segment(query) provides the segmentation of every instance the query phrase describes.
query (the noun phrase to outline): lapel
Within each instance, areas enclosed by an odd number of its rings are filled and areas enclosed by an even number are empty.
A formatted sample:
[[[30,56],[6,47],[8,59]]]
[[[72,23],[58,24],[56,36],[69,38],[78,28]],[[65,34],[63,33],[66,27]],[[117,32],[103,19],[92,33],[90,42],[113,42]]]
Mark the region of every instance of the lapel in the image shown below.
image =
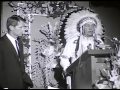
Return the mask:
[[[18,55],[13,45],[6,35],[5,34],[4,39],[6,44],[9,50],[13,52],[16,58],[19,59]]]

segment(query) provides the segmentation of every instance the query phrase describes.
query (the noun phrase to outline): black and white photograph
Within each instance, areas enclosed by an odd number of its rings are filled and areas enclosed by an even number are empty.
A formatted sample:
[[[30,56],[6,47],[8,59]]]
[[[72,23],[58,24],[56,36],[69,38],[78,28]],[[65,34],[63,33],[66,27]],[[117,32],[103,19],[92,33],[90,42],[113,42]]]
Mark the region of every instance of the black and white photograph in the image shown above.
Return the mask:
[[[0,17],[1,23],[0,28],[0,89],[120,89],[120,3],[117,1],[76,1],[71,1],[0,1]]]

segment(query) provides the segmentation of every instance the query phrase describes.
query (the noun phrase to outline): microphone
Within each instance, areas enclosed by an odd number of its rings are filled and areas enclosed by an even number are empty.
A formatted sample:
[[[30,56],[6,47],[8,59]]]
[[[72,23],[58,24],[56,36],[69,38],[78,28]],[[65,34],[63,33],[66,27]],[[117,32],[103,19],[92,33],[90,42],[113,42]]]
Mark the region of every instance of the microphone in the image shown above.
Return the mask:
[[[120,41],[115,37],[112,38],[106,35],[98,35],[105,38],[109,40],[114,43],[119,44],[120,44]]]
[[[115,36],[114,39],[113,37],[111,41],[117,44],[120,44],[120,42]]]

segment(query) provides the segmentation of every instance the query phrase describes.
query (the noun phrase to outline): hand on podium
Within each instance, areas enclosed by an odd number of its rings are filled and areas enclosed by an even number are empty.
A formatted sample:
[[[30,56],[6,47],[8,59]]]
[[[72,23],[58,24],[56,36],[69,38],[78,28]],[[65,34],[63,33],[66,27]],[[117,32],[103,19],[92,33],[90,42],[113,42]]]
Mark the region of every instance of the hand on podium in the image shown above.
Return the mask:
[[[66,71],[66,70],[70,65],[69,59],[67,58],[60,57],[60,65],[62,66],[64,71]]]
[[[70,65],[69,58],[64,57],[60,57],[60,61],[61,59],[60,63],[63,68],[64,72],[64,73],[66,77],[67,88],[70,89],[71,89],[71,76],[68,76],[66,70]]]
[[[66,78],[67,84],[68,85],[67,89],[71,89],[71,76],[67,76]]]

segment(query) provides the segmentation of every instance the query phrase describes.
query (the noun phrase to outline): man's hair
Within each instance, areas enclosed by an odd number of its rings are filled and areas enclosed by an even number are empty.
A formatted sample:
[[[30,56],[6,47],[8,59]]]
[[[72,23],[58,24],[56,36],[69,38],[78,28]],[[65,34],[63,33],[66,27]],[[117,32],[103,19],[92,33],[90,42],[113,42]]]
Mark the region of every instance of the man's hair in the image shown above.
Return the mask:
[[[26,22],[26,20],[20,16],[18,15],[13,15],[7,19],[7,21],[6,25],[9,33],[10,29],[9,26],[14,26],[14,27],[18,25],[18,21],[19,23],[21,21]]]

